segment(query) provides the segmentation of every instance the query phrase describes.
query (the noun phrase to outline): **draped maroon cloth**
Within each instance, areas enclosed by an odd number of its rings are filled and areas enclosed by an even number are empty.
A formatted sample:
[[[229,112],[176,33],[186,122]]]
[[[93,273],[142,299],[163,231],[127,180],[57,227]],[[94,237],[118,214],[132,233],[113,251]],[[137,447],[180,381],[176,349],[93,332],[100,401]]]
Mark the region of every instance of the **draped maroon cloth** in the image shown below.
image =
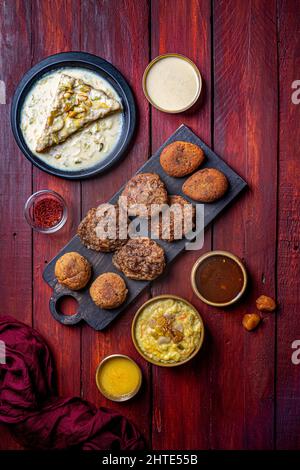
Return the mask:
[[[6,364],[0,364],[0,423],[8,426],[18,441],[27,448],[36,449],[63,449],[78,448],[84,450],[138,450],[144,448],[144,442],[136,428],[122,416],[114,411],[103,408],[98,409],[92,404],[77,397],[65,398],[57,396],[55,386],[53,361],[48,347],[37,331],[7,316],[0,318],[0,340],[5,343],[6,355]]]

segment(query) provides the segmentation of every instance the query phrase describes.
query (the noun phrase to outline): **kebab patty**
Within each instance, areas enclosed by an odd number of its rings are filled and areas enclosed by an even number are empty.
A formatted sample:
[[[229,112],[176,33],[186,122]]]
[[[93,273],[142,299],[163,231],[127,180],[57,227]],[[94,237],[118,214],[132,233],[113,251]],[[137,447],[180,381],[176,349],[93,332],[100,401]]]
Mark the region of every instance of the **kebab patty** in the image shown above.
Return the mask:
[[[138,237],[129,240],[126,245],[125,245],[113,255],[113,264],[129,278],[137,280],[153,280],[159,276],[163,271],[165,267],[165,257],[163,248],[154,241],[147,237]]]
[[[122,193],[120,202],[123,207],[126,202],[129,216],[137,216],[146,217],[151,215],[151,208],[152,204],[167,204],[167,192],[164,184],[157,173],[139,173],[129,180]],[[146,210],[145,213],[140,211],[138,207],[139,204],[144,205]],[[152,214],[156,213],[153,209]]]
[[[161,239],[171,242],[177,239],[176,232],[181,224],[182,230],[182,235],[184,236],[192,230],[195,224],[195,216],[196,212],[194,206],[184,198],[178,195],[172,195],[168,197],[168,204],[170,208],[175,205],[176,210],[170,210],[170,224],[164,224],[164,219],[162,214],[157,215],[153,221],[151,227],[153,232],[154,228],[154,233],[158,235],[160,240]],[[185,214],[184,209],[186,206],[190,206],[192,214],[192,218],[189,216],[185,224],[184,221]]]
[[[105,204],[89,210],[85,218],[81,222],[78,228],[78,234],[83,244],[88,248],[96,251],[107,252],[114,251],[122,246],[128,240],[126,239],[120,238],[119,222],[120,218],[120,212],[118,206],[114,206],[109,204]],[[111,238],[108,235],[100,238],[97,234],[97,227],[100,226],[107,230],[109,223],[108,221],[110,217],[110,208],[114,207],[116,211],[116,228],[115,232]],[[104,206],[108,209],[106,211]],[[103,205],[103,211],[101,209]]]
[[[164,170],[169,176],[176,177],[182,177],[187,175],[193,172],[201,165],[205,158],[204,153],[202,149],[196,145],[192,143],[183,141],[175,141],[165,147],[161,153],[160,157],[160,161],[161,165]]]
[[[90,294],[92,299],[97,306],[104,309],[111,309],[119,307],[125,300],[128,292],[125,282],[121,276],[115,273],[111,272],[106,272],[97,277],[90,287]]]
[[[192,199],[197,201],[206,203],[213,202],[223,197],[228,189],[229,184],[226,176],[220,171],[214,168],[206,168],[196,172],[187,179],[183,185],[182,189],[183,193]]]
[[[56,261],[55,268],[55,275],[59,283],[67,287],[72,290],[79,290],[85,287],[89,280],[91,275],[91,266],[87,259],[83,257],[83,256],[76,252],[68,252],[63,255]]]

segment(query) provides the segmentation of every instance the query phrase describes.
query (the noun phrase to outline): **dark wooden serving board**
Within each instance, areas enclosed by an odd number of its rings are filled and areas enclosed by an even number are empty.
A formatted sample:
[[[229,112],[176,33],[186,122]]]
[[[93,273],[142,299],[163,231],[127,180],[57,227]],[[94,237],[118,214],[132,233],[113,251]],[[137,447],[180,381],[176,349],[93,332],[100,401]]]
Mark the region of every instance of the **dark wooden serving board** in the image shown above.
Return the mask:
[[[96,330],[102,330],[114,320],[141,292],[150,282],[146,281],[136,281],[128,279],[112,265],[112,253],[100,253],[89,249],[82,245],[77,234],[48,264],[44,270],[43,275],[44,280],[53,288],[53,294],[50,300],[50,310],[55,319],[66,325],[71,325],[83,320]],[[205,228],[224,209],[229,205],[248,184],[235,172],[199,138],[186,125],[181,125],[170,137],[136,173],[151,172],[159,174],[165,185],[169,194],[183,195],[187,199],[181,190],[183,183],[187,178],[172,178],[165,173],[160,165],[159,158],[162,149],[173,141],[180,140],[191,142],[196,144],[202,148],[206,157],[205,161],[201,168],[209,167],[218,168],[228,177],[230,187],[225,196],[215,203],[205,204],[204,209],[204,222]],[[87,287],[81,291],[77,292],[72,291],[60,285],[55,278],[54,269],[57,260],[63,253],[75,251],[80,253],[89,260],[93,267],[93,272],[91,280]],[[89,286],[97,276],[107,271],[116,272],[124,277],[129,292],[125,303],[118,308],[109,311],[98,308],[91,299],[89,293]],[[159,240],[155,240],[164,248],[167,264],[166,270],[170,262],[185,249],[186,239],[170,243]],[[57,307],[58,300],[67,295],[74,297],[79,304],[77,313],[70,316],[61,314]],[[123,189],[122,187],[108,202],[116,203]]]

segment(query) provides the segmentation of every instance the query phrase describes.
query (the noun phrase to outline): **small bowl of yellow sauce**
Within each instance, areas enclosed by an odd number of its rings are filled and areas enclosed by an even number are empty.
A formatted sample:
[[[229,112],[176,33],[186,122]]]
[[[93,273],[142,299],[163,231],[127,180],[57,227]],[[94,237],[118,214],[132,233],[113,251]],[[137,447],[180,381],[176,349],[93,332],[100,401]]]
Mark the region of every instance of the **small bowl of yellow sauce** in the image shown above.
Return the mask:
[[[97,368],[96,373],[96,383],[99,390],[107,399],[114,401],[120,402],[128,400],[135,396],[138,392],[142,383],[142,373],[140,368],[136,363],[136,362],[126,355],[114,354],[103,359]]]

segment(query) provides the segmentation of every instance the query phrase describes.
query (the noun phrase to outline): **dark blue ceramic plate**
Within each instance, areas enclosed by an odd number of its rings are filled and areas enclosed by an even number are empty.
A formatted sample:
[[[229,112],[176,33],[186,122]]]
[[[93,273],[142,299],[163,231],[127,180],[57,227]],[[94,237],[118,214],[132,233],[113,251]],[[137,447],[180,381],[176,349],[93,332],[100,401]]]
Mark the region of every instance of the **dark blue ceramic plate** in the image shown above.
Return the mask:
[[[133,136],[136,120],[136,116],[135,105],[133,95],[126,81],[122,75],[112,64],[101,58],[91,54],[80,52],[67,52],[50,56],[38,63],[25,74],[19,84],[15,92],[12,103],[11,112],[11,123],[14,136],[19,147],[23,153],[35,166],[48,173],[61,177],[69,179],[80,179],[87,178],[106,171],[113,165],[123,157]],[[24,100],[28,92],[33,85],[38,80],[45,74],[49,72],[64,67],[77,67],[86,68],[97,73],[111,84],[119,96],[121,100],[123,108],[123,123],[121,135],[115,148],[106,159],[87,169],[75,171],[68,171],[54,168],[48,165],[33,154],[26,144],[20,126],[20,114]]]

